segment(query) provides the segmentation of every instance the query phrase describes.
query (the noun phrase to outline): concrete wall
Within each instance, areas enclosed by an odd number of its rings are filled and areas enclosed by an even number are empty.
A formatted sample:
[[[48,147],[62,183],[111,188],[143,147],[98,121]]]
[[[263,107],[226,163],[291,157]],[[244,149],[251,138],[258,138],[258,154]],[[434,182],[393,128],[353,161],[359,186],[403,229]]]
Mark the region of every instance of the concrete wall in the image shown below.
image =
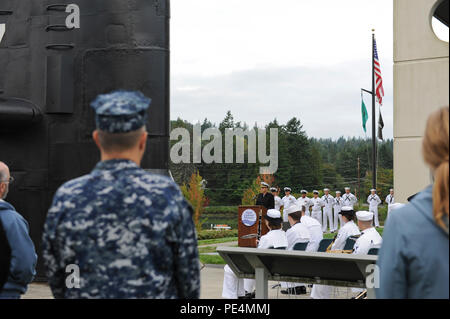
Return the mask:
[[[449,43],[438,39],[432,29],[431,19],[435,8],[440,1],[434,0],[394,0],[394,185],[396,193],[396,202],[406,202],[407,197],[420,191],[431,183],[431,175],[422,158],[421,145],[428,115],[433,111],[449,104]]]

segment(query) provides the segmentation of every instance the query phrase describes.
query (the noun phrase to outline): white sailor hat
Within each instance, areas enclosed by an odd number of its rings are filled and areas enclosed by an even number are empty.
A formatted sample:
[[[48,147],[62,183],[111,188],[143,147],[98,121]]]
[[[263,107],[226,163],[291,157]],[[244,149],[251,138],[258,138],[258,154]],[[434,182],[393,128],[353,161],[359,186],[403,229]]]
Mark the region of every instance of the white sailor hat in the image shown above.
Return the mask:
[[[264,187],[269,188],[270,187],[269,184],[265,183],[266,182],[261,182],[261,187]]]
[[[305,190],[301,190],[301,194],[306,194],[309,193]]]
[[[264,216],[264,218],[275,224],[281,225],[282,221],[281,215],[280,211],[279,211],[275,209],[270,209],[267,211],[267,215]]]
[[[393,187],[392,189],[391,187],[390,191],[394,191]]]
[[[324,191],[328,191],[329,193],[330,189],[326,188],[325,188]]]
[[[357,213],[356,211],[356,215],[358,219],[358,220],[363,221],[372,221],[374,216],[375,215],[371,212],[367,211],[358,211]]]
[[[337,194],[341,194],[341,191],[337,190],[335,193]]]
[[[350,190],[350,187],[345,187],[345,190]]]
[[[353,215],[355,214],[353,208],[350,206],[344,206],[340,209],[342,210],[338,213],[343,215],[345,214],[349,214]]]
[[[393,203],[395,204],[391,204],[388,206],[390,211],[392,212],[393,211],[401,208],[407,205],[400,203]]]
[[[288,208],[284,209],[283,213],[289,214],[288,215],[296,212],[300,212],[302,211],[302,207],[301,206],[297,204],[292,204],[294,205],[290,205]]]
[[[319,191],[315,190],[314,189],[313,194],[319,194]]]
[[[291,188],[287,187],[286,188],[285,186],[284,191],[287,191],[291,192]]]
[[[270,190],[272,192],[277,192],[277,188],[273,187],[271,187]]]
[[[279,211],[275,209],[269,209],[267,212],[267,216],[274,219],[279,218],[281,218],[281,214],[280,211]]]
[[[372,189],[369,191],[373,192],[376,192],[376,189]]]

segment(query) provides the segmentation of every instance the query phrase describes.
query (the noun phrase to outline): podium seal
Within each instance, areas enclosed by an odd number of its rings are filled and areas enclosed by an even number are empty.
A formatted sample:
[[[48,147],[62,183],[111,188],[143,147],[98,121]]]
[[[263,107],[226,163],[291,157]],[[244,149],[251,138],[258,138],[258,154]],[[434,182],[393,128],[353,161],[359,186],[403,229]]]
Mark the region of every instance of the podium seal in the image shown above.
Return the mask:
[[[254,225],[256,223],[257,219],[257,215],[255,211],[251,209],[246,209],[242,214],[241,218],[242,222],[245,226],[250,227]]]

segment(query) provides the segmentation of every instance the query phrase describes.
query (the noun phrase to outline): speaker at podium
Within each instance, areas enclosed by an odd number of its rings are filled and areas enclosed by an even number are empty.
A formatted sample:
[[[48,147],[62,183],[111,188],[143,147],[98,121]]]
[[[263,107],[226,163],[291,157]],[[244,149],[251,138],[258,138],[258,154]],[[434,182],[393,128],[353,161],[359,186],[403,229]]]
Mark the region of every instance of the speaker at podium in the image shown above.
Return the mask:
[[[269,232],[269,230],[265,224],[263,216],[267,215],[267,209],[263,206],[239,206],[238,211],[238,247],[247,247],[256,248],[258,239]]]

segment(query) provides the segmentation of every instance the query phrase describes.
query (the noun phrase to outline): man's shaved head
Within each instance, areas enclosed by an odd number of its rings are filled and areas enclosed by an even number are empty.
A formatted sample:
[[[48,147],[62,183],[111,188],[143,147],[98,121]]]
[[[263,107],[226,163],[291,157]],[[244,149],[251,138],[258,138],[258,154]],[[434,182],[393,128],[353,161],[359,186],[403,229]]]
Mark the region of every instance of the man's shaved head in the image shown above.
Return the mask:
[[[99,130],[98,133],[99,141],[104,151],[109,152],[123,152],[129,150],[133,148],[138,144],[141,137],[145,132],[144,128],[135,131],[124,133],[115,133],[115,134],[102,131]]]
[[[0,199],[5,199],[9,190],[9,184],[10,172],[8,166],[4,163],[0,161]]]

